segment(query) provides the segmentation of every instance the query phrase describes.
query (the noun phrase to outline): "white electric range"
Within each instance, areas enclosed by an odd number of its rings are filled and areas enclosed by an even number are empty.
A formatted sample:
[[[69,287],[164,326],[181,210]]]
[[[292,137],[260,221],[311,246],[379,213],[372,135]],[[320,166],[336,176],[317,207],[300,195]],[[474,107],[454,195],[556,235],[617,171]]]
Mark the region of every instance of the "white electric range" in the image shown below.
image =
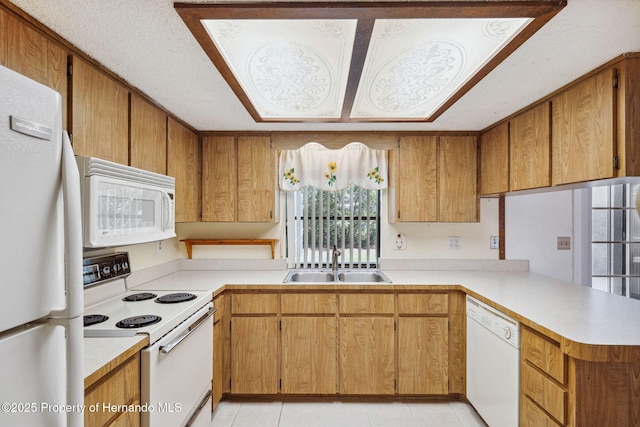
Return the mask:
[[[213,341],[213,316],[214,310],[211,291],[138,291],[126,289],[126,278],[130,272],[128,253],[119,253],[106,256],[84,259],[85,337],[100,337],[105,339],[138,335],[148,335],[150,344],[141,351],[141,408],[146,409],[141,412],[142,425],[155,427],[170,426],[210,426],[211,412]]]

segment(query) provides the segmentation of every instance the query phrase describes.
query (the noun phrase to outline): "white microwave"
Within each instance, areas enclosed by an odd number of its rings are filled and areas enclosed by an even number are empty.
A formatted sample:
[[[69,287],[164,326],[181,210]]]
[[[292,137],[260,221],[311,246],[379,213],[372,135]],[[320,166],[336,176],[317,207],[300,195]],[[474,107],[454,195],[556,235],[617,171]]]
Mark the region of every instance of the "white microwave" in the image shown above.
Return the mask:
[[[91,157],[76,156],[80,174],[81,186],[83,228],[83,247],[88,248],[98,248],[129,245],[163,240],[175,237],[175,178]]]

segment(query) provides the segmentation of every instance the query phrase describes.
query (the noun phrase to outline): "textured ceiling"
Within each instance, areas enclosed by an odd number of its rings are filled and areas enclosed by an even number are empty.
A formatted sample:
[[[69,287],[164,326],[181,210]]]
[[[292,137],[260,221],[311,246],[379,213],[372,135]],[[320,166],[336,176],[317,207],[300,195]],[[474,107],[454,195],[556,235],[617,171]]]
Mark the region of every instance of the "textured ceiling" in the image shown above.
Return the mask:
[[[215,68],[176,12],[172,0],[11,0],[17,5],[198,130],[370,130],[480,130],[542,97],[622,53],[640,51],[640,0],[570,0],[564,9],[436,120],[430,123],[256,123]]]

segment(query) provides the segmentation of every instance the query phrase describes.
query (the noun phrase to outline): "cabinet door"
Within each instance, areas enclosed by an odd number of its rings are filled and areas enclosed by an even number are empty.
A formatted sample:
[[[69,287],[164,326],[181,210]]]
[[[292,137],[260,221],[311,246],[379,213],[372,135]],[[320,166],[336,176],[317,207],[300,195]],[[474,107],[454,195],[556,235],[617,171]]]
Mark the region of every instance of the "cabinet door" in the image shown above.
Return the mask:
[[[270,136],[239,136],[237,142],[238,169],[237,188],[238,201],[237,212],[237,222],[273,222],[275,217],[274,213],[275,207],[275,188],[276,182],[274,172],[274,160],[270,145]]]
[[[201,185],[201,172],[200,147],[198,135],[172,118],[169,118],[168,123],[167,156],[168,156],[167,175],[175,177],[176,181],[176,222],[193,222],[200,221],[201,215],[200,191]]]
[[[394,319],[381,317],[349,317],[340,319],[340,345],[339,349],[340,369],[340,394],[394,394],[395,368]]]
[[[279,377],[278,370],[278,329],[279,323],[277,317],[233,317],[231,329],[231,392],[235,394],[278,394]]]
[[[135,355],[125,361],[85,390],[85,397],[84,402],[86,406],[96,405],[101,409],[105,402],[123,409],[128,405],[136,405],[140,403],[140,353],[135,353]],[[85,411],[84,416],[85,426],[101,426],[119,425],[140,426],[140,412],[130,412],[126,411],[122,412],[116,411],[112,412],[99,410],[100,411]]]
[[[203,146],[202,163],[203,167],[202,192],[202,221],[231,222],[236,221],[237,187],[237,163],[236,144],[234,136],[209,136],[203,138]]]
[[[480,172],[481,194],[484,195],[509,192],[509,123],[505,122],[481,134],[480,141],[480,150],[481,168]]]
[[[396,168],[396,208],[392,215],[397,221],[408,222],[424,222],[437,220],[437,191],[436,187],[437,179],[437,136],[406,136],[400,137]]]
[[[477,138],[473,136],[440,136],[438,158],[438,222],[478,222],[477,175]]]
[[[130,160],[131,166],[142,169],[162,174],[166,174],[167,150],[167,117],[165,113],[135,94],[131,94],[130,101],[130,150],[131,156]]]
[[[129,142],[128,133],[129,122],[128,105],[128,90],[110,77],[88,63],[76,57],[72,57],[71,96],[72,111],[71,120],[71,130],[73,137],[73,146],[75,155],[92,156],[122,164],[128,165]]]
[[[613,87],[615,69],[608,69],[580,83],[552,99],[552,184],[555,185],[614,177],[615,131],[615,91]]]
[[[550,118],[549,103],[546,102],[513,118],[510,123],[510,187],[511,191],[550,186]]]
[[[398,322],[398,394],[448,394],[448,331],[446,318],[410,317],[399,317]]]
[[[333,317],[283,317],[282,322],[282,329],[281,333],[282,345],[282,393],[289,394],[335,394],[337,390],[337,319]]]
[[[0,12],[0,64],[43,84],[52,88],[60,93],[62,97],[63,115],[63,128],[67,129],[67,59],[67,53],[63,48],[1,9]]]

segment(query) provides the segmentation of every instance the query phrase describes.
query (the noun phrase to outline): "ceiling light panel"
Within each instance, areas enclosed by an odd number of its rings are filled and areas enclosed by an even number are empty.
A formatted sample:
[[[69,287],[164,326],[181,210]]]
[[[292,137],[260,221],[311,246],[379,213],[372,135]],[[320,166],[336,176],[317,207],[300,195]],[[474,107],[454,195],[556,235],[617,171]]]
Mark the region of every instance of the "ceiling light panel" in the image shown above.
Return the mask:
[[[429,117],[451,97],[533,20],[528,18],[488,19],[475,18],[471,19],[403,19],[395,20],[379,19],[375,22],[360,81],[351,113],[351,119],[374,120],[423,120]]]
[[[202,23],[229,68],[263,120],[300,119],[314,117],[322,119],[337,119],[341,117],[357,23],[355,19],[325,20],[296,20],[286,19],[264,20],[249,20],[203,19]]]

